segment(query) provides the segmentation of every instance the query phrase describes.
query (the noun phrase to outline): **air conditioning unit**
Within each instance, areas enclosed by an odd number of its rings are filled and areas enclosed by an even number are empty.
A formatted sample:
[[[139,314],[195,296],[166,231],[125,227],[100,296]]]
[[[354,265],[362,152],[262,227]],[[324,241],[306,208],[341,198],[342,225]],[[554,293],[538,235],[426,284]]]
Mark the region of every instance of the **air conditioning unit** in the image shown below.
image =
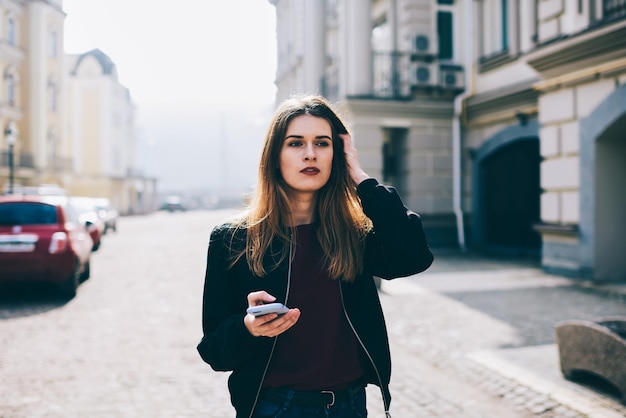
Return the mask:
[[[432,37],[425,34],[417,34],[412,37],[411,42],[411,61],[432,62],[435,60],[436,55],[433,50],[433,44]]]
[[[463,67],[458,65],[441,64],[439,73],[439,85],[445,90],[453,90],[460,91],[465,89],[465,76]]]
[[[428,36],[423,34],[419,34],[414,36],[413,41],[413,51],[419,53],[425,53],[423,54],[429,53],[430,49],[430,40]]]
[[[410,84],[414,87],[433,87],[438,85],[439,73],[439,69],[437,65],[432,63],[423,63],[412,63],[409,68],[410,74],[409,78]]]

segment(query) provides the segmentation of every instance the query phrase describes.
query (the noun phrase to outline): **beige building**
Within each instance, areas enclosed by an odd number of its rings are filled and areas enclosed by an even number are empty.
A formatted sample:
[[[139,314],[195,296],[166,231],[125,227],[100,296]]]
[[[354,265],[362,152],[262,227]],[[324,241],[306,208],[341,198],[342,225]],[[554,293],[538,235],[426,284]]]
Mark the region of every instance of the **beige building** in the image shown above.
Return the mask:
[[[136,152],[138,147],[135,122],[136,110],[127,88],[119,83],[116,66],[109,56],[97,49],[80,54],[67,56],[67,136],[71,144],[73,159],[73,173],[81,173],[65,185],[72,195],[108,197],[116,208],[123,214],[150,212],[157,209],[156,190],[156,180],[145,176],[136,169]]]
[[[135,111],[127,89],[119,84],[112,60],[100,51],[90,51],[79,56],[66,56],[63,51],[63,39],[65,14],[62,9],[62,0],[0,0],[0,64],[2,79],[0,90],[0,123],[3,129],[0,139],[0,189],[7,192],[12,187],[52,184],[60,186],[73,195],[85,195],[110,198],[121,213],[139,213],[154,210],[156,206],[156,179],[146,178],[136,170],[134,155],[136,148],[134,126]]]
[[[365,171],[397,187],[409,207],[421,213],[432,246],[467,246],[499,254],[538,255],[545,269],[596,280],[626,280],[626,260],[621,255],[626,239],[626,198],[619,179],[626,178],[626,58],[626,4],[622,1],[594,0],[329,0],[323,1],[269,0],[276,6],[278,52],[277,101],[296,93],[322,93],[341,107],[355,136]]]
[[[65,16],[61,1],[22,1],[0,0],[0,61],[2,80],[0,91],[0,123],[3,127],[0,148],[2,152],[0,167],[3,189],[7,189],[9,176],[9,144],[13,139],[14,182],[17,186],[52,182],[58,183],[70,170],[70,145],[66,139],[62,122],[62,106],[64,85],[63,48],[63,25]]]

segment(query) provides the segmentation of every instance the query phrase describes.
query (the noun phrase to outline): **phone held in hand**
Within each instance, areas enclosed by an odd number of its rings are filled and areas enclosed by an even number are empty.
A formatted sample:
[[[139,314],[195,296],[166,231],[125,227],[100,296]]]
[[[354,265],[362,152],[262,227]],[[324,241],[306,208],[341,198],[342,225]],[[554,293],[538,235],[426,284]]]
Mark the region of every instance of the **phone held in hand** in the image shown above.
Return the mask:
[[[276,313],[280,315],[288,312],[290,310],[286,306],[281,303],[270,303],[266,304],[254,306],[247,309],[247,313],[255,316],[256,317],[272,313]]]

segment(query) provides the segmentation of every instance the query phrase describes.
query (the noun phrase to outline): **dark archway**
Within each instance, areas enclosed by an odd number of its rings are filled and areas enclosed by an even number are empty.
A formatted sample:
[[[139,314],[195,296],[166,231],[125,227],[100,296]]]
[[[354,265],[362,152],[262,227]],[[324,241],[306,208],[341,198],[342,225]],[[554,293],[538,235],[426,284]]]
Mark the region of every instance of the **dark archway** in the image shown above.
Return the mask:
[[[538,233],[532,228],[540,219],[539,140],[529,140],[515,142],[499,149],[483,161],[481,165],[482,190],[485,246],[493,250],[532,253],[537,253],[541,243]]]
[[[473,218],[474,242],[478,248],[492,253],[539,256],[541,249],[541,238],[532,226],[540,220],[540,155],[537,120],[533,120],[524,125],[517,125],[505,129],[487,141],[477,150],[474,161],[473,184]]]

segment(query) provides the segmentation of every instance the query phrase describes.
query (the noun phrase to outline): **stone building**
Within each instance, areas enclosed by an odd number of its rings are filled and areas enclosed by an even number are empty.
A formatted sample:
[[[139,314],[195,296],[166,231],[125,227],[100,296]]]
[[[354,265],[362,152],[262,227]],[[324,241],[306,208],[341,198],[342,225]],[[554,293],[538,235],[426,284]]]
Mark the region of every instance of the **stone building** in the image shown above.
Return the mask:
[[[626,260],[622,255],[626,237],[626,197],[620,180],[626,178],[626,2],[611,0],[331,0],[321,1],[269,0],[276,6],[278,59],[276,80],[278,101],[294,94],[319,92],[337,104],[350,123],[366,171],[397,187],[409,207],[421,213],[431,245],[470,247],[498,254],[538,256],[545,270],[596,280],[626,280]]]
[[[68,80],[67,85],[67,135],[72,145],[73,153],[73,172],[82,174],[73,178],[66,186],[71,194],[85,196],[101,196],[108,197],[116,208],[123,214],[133,214],[150,212],[158,208],[156,179],[144,176],[136,167],[136,153],[138,148],[135,118],[136,110],[130,96],[130,91],[119,82],[116,66],[110,57],[97,48],[84,53],[66,56]]]
[[[13,178],[16,185],[26,185],[46,183],[58,183],[71,169],[70,145],[66,139],[62,117],[62,109],[64,85],[63,26],[65,15],[62,10],[62,1],[20,1],[0,0],[0,67],[2,78],[0,93],[0,123],[2,127],[0,173],[3,189],[7,189],[9,177],[9,142],[14,141],[12,152],[14,167]]]
[[[121,213],[139,213],[154,210],[156,206],[156,180],[144,176],[137,170],[134,155],[135,145],[134,118],[135,111],[128,90],[118,82],[114,64],[109,57],[97,50],[74,56],[65,55],[63,49],[64,22],[65,16],[62,0],[0,0],[0,67],[2,78],[0,85],[0,124],[2,131],[0,138],[0,193],[24,186],[57,185],[70,194],[109,198]]]

